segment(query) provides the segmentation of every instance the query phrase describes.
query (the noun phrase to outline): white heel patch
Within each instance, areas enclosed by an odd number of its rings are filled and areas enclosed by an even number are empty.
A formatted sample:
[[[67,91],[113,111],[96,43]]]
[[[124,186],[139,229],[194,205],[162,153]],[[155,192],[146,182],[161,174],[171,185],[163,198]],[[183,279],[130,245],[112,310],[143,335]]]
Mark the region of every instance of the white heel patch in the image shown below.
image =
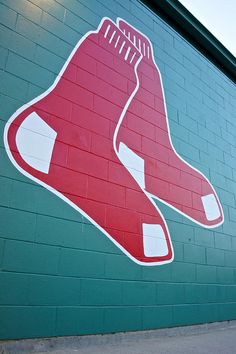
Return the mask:
[[[201,197],[207,220],[212,221],[216,219],[221,215],[220,210],[215,197],[214,194],[210,194]]]
[[[145,188],[145,184],[144,165],[144,160],[140,157],[123,143],[121,142],[119,146],[119,150],[118,155],[121,161],[137,182],[142,188]]]
[[[16,144],[18,149],[21,156],[25,161],[28,164],[35,169],[40,171],[44,173],[48,173],[50,165],[53,149],[55,141],[57,134],[35,111],[26,118],[20,126],[17,132],[16,137]]]
[[[168,249],[166,240],[164,232],[162,226],[158,224],[143,224],[143,238],[144,252],[145,256],[150,257],[164,256],[168,254]]]

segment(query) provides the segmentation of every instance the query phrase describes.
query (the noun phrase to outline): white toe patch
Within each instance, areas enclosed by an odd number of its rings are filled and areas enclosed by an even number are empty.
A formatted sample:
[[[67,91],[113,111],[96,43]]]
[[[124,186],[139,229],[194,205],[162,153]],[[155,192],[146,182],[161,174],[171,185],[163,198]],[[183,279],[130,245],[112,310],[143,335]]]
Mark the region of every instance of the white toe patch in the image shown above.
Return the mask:
[[[16,144],[18,149],[21,156],[25,161],[28,164],[35,169],[45,173],[48,173],[50,165],[53,149],[55,141],[57,134],[35,111],[26,118],[20,126],[17,132],[16,137]]]
[[[145,184],[144,165],[144,160],[140,157],[123,143],[121,142],[119,145],[119,150],[118,155],[121,161],[137,182],[142,188],[145,188]]]
[[[203,205],[205,212],[206,217],[208,221],[212,221],[216,219],[221,215],[220,210],[215,197],[214,194],[210,194],[201,197]]]
[[[143,238],[144,252],[145,256],[150,257],[163,256],[167,255],[168,251],[167,243],[166,240],[164,232],[162,226],[158,224],[143,224]]]

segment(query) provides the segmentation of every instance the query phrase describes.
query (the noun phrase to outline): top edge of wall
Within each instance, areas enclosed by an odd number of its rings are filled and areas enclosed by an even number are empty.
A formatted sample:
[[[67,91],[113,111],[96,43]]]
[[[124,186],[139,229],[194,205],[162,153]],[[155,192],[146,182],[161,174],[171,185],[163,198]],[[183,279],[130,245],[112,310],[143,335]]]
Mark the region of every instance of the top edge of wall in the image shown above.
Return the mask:
[[[236,59],[232,53],[205,27],[177,0],[140,0],[144,4],[158,15],[177,31],[211,61],[235,83],[236,83]]]

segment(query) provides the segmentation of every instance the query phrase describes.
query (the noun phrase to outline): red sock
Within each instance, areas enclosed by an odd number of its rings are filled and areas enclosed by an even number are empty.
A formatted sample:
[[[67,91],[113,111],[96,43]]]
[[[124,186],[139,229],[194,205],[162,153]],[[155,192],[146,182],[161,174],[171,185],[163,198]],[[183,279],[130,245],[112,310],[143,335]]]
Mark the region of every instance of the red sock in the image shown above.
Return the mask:
[[[104,19],[96,32],[91,33],[80,41],[71,55],[51,88],[16,112],[11,118],[6,129],[5,141],[8,153],[15,166],[24,174],[53,192],[83,214],[116,244],[121,250],[138,263],[143,264],[160,264],[170,262],[173,258],[171,242],[166,224],[154,203],[143,192],[134,179],[118,159],[113,148],[113,137],[116,125],[131,96],[137,85],[135,69],[140,59],[140,54],[111,20]]]
[[[141,187],[148,192],[154,197],[159,199],[194,221],[206,227],[214,227],[223,223],[223,211],[216,193],[213,187],[204,175],[182,159],[177,153],[172,145],[165,106],[163,89],[160,74],[154,60],[151,42],[143,35],[138,31],[121,19],[118,19],[118,26],[143,55],[143,58],[137,69],[140,86],[127,111],[124,118],[116,140],[116,145],[122,159],[122,151],[135,155],[143,160],[145,179],[141,182],[136,178]],[[135,161],[129,162],[124,158],[124,164],[132,174],[135,169]],[[141,140],[140,144],[135,142]]]

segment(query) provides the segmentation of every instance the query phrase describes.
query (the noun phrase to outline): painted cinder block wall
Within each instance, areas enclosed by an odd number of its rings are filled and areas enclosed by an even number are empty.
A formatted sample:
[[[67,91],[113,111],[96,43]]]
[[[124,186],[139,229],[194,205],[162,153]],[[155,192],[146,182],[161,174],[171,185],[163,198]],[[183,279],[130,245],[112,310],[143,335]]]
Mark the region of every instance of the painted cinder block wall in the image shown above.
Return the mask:
[[[137,0],[103,0],[56,0],[0,0],[0,197],[0,339],[43,337],[143,330],[236,319],[236,139],[235,130],[236,92],[234,83],[160,18]],[[12,164],[7,156],[3,142],[3,132],[6,121],[21,106],[46,90],[52,83],[77,42],[87,31],[96,29],[104,15],[115,21],[117,17],[122,17],[149,37],[154,46],[155,59],[162,75],[172,139],[178,153],[207,176],[215,187],[223,206],[225,221],[220,227],[210,230],[197,225],[163,204],[158,205],[167,221],[171,234],[175,255],[174,262],[161,266],[145,267],[135,263],[126,256],[107,238],[87,220],[59,198],[21,174]]]

